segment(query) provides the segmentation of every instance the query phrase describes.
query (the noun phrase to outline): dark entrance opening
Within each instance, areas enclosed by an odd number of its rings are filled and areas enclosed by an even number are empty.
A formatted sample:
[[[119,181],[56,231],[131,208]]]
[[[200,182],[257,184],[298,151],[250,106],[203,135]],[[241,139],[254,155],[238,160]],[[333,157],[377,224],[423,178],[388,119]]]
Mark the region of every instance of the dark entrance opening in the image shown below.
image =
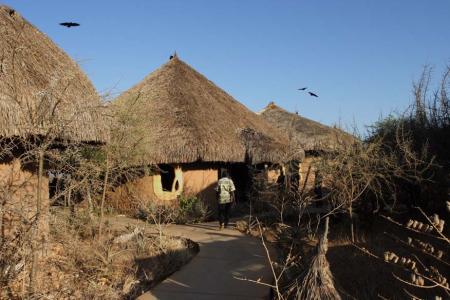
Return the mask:
[[[243,202],[248,201],[251,187],[251,178],[247,164],[234,164],[230,165],[228,169],[230,176],[234,183],[236,188],[236,194],[237,202]]]
[[[300,162],[297,160],[292,160],[291,162],[290,160],[287,170],[287,172],[289,180],[289,184],[290,190],[294,192],[298,192],[299,188],[300,180],[299,167],[300,169]]]
[[[172,191],[172,187],[175,179],[175,170],[173,166],[165,164],[161,164],[163,165],[159,165],[161,178],[161,182],[163,191]]]
[[[49,198],[53,206],[54,205],[66,205],[65,200],[65,193],[66,185],[65,174],[55,171],[51,170],[48,174],[49,182],[48,180],[49,188]]]

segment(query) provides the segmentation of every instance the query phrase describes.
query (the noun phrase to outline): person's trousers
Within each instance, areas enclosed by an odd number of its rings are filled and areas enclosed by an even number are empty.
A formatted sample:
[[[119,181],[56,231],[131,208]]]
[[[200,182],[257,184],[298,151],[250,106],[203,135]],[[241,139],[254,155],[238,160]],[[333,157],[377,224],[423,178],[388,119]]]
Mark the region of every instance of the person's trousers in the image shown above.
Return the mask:
[[[219,204],[218,210],[219,220],[220,225],[222,225],[227,226],[229,221],[229,214],[231,206],[232,203],[226,203],[224,204]]]

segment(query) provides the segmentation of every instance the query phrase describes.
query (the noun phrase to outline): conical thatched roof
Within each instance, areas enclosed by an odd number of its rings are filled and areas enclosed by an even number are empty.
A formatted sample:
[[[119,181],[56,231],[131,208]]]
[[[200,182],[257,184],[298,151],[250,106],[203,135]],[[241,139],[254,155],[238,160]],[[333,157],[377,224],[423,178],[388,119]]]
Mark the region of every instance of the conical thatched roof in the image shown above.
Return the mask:
[[[279,130],[285,132],[288,136],[291,142],[300,146],[306,151],[331,151],[338,150],[340,146],[352,144],[356,139],[351,135],[339,129],[330,127],[306,118],[294,113],[289,112],[271,102],[268,106],[258,113],[262,118],[270,123]]]
[[[43,135],[49,134],[60,139],[67,139],[72,141],[103,142],[108,138],[108,131],[106,122],[102,122],[100,98],[92,84],[76,63],[44,34],[38,30],[15,11],[7,6],[0,6],[0,137]]]
[[[141,82],[126,92],[119,96],[115,103],[118,108],[126,108],[130,114],[133,123],[130,129],[134,136],[142,133],[142,139],[138,140],[145,160],[140,163],[188,163],[197,161],[216,162],[242,162],[249,161],[253,163],[277,161],[281,158],[288,143],[287,139],[267,123],[205,77],[176,56],[161,67],[149,75]]]

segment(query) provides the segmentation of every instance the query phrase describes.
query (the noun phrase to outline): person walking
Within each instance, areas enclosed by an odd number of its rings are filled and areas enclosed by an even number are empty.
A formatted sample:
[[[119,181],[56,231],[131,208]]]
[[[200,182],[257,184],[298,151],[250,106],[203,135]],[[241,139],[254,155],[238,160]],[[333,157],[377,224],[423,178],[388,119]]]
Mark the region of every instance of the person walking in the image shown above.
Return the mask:
[[[219,180],[217,185],[215,189],[216,191],[218,203],[219,227],[219,229],[227,228],[229,221],[229,214],[232,203],[235,201],[235,186],[233,180],[229,176],[228,171],[224,170],[222,173],[221,179]]]

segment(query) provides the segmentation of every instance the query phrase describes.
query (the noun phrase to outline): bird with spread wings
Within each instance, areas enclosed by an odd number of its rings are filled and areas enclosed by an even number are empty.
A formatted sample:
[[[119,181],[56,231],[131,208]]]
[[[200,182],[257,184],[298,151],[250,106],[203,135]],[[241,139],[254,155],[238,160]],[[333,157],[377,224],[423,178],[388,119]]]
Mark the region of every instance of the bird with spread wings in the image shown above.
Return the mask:
[[[63,23],[59,23],[59,25],[64,26],[69,28],[72,27],[76,27],[81,25],[79,23],[71,22],[61,22]]]

